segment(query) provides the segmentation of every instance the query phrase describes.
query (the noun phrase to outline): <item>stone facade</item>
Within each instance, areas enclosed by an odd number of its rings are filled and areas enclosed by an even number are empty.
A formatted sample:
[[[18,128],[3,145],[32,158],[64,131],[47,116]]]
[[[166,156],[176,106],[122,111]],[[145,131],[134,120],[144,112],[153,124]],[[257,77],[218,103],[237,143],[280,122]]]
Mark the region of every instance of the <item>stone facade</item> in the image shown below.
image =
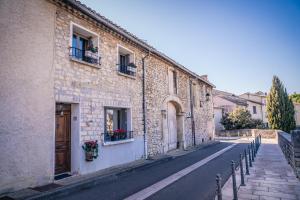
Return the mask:
[[[56,29],[56,48],[55,71],[55,97],[57,102],[67,102],[80,103],[81,116],[80,141],[96,139],[101,140],[101,135],[104,131],[104,107],[111,106],[124,107],[128,107],[132,108],[132,125],[135,136],[143,136],[142,119],[142,58],[147,54],[138,47],[123,41],[112,34],[108,34],[105,30],[73,14],[68,12],[62,8],[58,8],[57,12]],[[165,99],[173,95],[169,93],[168,69],[175,69],[172,64],[154,55],[150,55],[146,60],[146,103],[148,154],[153,155],[164,153],[163,147],[162,120],[162,105]],[[101,64],[100,69],[87,66],[81,63],[70,61],[69,55],[70,25],[71,21],[99,35],[100,41],[99,49],[101,58]],[[213,122],[212,100],[206,101],[205,96],[207,92],[211,95],[212,86],[193,78],[193,88],[195,95],[194,115],[195,125],[196,145],[213,137]],[[121,45],[133,51],[135,55],[135,62],[137,66],[137,75],[135,79],[126,77],[119,74],[116,66],[117,62],[117,45]],[[174,96],[178,97],[183,107],[182,110],[185,115],[190,112],[190,90],[189,88],[190,74],[175,68],[178,79],[178,93]],[[191,119],[184,116],[184,138],[186,147],[192,145],[192,140]],[[91,119],[94,123],[88,126],[86,125]]]
[[[300,127],[300,103],[296,103],[294,102],[295,116],[295,120],[297,128],[298,127]]]
[[[7,185],[1,192],[6,192],[26,187],[41,185],[52,182],[55,174],[55,104],[69,104],[71,108],[71,174],[84,174],[146,157],[164,153],[170,150],[170,122],[175,123],[177,142],[177,148],[186,148],[213,139],[214,133],[212,93],[212,84],[208,82],[207,78],[202,78],[161,55],[152,52],[145,60],[145,76],[146,136],[144,141],[143,100],[143,80],[142,59],[148,54],[149,50],[130,39],[117,33],[107,26],[66,4],[61,1],[44,1],[30,0],[18,5],[17,0],[10,4],[6,1],[1,2],[1,8],[18,9],[14,12],[0,12],[7,16],[24,18],[29,25],[25,28],[28,34],[27,38],[35,38],[39,42],[31,42],[30,51],[13,53],[22,58],[15,63],[1,52],[1,60],[6,62],[5,75],[0,84],[6,95],[1,97],[1,102],[6,102],[7,109],[1,109],[1,142],[5,145],[1,152],[1,160],[5,165],[1,164],[0,169],[1,180],[0,186]],[[81,33],[90,32],[98,36],[98,50],[101,57],[101,65],[92,65],[88,63],[76,61],[70,58],[70,48],[72,44],[72,37],[73,25],[83,28]],[[133,131],[133,138],[124,142],[113,142],[108,144],[104,142],[105,122],[105,111],[106,107],[115,108],[126,108],[130,114],[128,128]],[[133,54],[133,62],[137,67],[136,76],[128,76],[118,72],[118,51],[119,47],[127,49]],[[99,140],[99,157],[92,162],[86,162],[81,147],[84,141]],[[2,16],[1,21],[2,27],[11,27],[10,32],[6,29],[2,31],[6,37],[5,41],[11,41],[10,37],[23,30],[19,21],[15,20],[12,27],[10,21]],[[175,86],[171,84],[170,73],[176,72],[176,92],[172,92]],[[6,50],[13,51],[12,47],[20,47],[24,40],[20,37],[17,45],[6,46]],[[172,107],[177,110],[173,120],[171,122],[168,116]],[[29,13],[22,13],[20,6],[27,8]],[[19,144],[20,149],[10,148]],[[16,127],[8,130],[8,125]],[[10,158],[11,153],[16,159]],[[16,82],[22,77],[22,81]],[[27,159],[26,163],[23,158]]]
[[[245,93],[239,96],[242,98],[247,99],[248,106],[247,107],[252,116],[252,118],[256,119],[260,119],[264,122],[262,123],[268,123],[268,121],[266,111],[266,93],[261,92],[258,92],[254,93]],[[256,108],[256,113],[254,113],[253,107],[255,106]]]

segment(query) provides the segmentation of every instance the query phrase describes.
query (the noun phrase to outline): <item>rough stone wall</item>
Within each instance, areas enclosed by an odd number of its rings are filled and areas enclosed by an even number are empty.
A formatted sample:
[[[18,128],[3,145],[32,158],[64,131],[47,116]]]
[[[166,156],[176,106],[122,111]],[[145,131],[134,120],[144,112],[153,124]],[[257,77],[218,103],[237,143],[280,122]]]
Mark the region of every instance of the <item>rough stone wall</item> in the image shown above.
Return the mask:
[[[54,104],[53,85],[53,54],[55,14],[55,6],[46,1],[34,0],[19,1],[17,0],[0,0],[0,29],[1,35],[0,40],[1,44],[0,59],[0,103],[1,101],[0,111],[0,193],[8,192],[26,187],[45,184],[51,181],[53,177],[53,162],[54,154],[53,147],[55,122],[53,117],[55,112]]]
[[[127,107],[131,108],[132,114],[132,129],[135,135],[142,135],[142,91],[141,78],[142,74],[141,63],[142,53],[137,48],[125,43],[94,25],[69,13],[62,9],[57,10],[56,36],[55,51],[56,49],[55,68],[55,98],[57,102],[67,102],[80,103],[81,122],[80,127],[80,131],[81,141],[88,140],[97,140],[102,141],[101,133],[104,133],[104,107],[112,106],[113,107]],[[100,69],[76,62],[70,60],[69,55],[70,25],[71,21],[84,27],[89,30],[99,34],[100,44],[99,48],[101,59],[101,64]],[[135,53],[135,62],[137,66],[137,72],[136,79],[129,78],[118,74],[117,67],[117,44],[123,45],[131,50]]]
[[[199,144],[207,141],[213,139],[214,131],[213,105],[212,94],[212,87],[206,85],[206,84],[200,82],[197,84],[196,91],[196,100],[194,109],[195,131],[196,140],[196,144]],[[206,96],[207,92],[210,96],[208,100],[207,101]]]
[[[216,136],[223,137],[255,137],[259,135],[261,135],[262,138],[271,139],[276,139],[278,134],[277,135],[278,130],[266,129],[239,129],[235,130],[225,130],[217,132],[216,131]]]
[[[101,139],[100,135],[104,130],[104,106],[132,107],[132,112],[133,129],[135,134],[143,135],[142,106],[142,57],[146,55],[138,48],[122,41],[92,24],[85,21],[61,9],[57,10],[56,45],[55,74],[55,97],[57,102],[81,102],[81,140]],[[161,109],[164,99],[170,96],[168,85],[168,69],[173,67],[172,65],[154,55],[150,55],[146,60],[146,96],[147,124],[147,136],[148,154],[153,155],[163,153],[162,116]],[[70,23],[71,21],[84,27],[98,34],[100,38],[100,45],[99,49],[101,58],[101,67],[98,69],[78,63],[70,61],[68,48],[69,44],[70,30]],[[196,130],[197,144],[201,142],[203,137],[206,142],[209,137],[213,137],[213,118],[212,99],[208,102],[205,101],[201,109],[195,109],[194,114],[196,121]],[[135,62],[137,66],[137,79],[132,79],[121,76],[117,73],[117,47],[118,43],[135,52]],[[182,104],[184,112],[190,112],[189,96],[189,74],[176,69],[177,73],[178,81],[178,96]],[[192,145],[191,119],[185,117],[184,122],[184,136],[187,146]],[[196,82],[201,92],[201,98],[205,98],[204,90],[207,84]],[[207,87],[207,91],[211,94],[211,87]],[[94,122],[86,126],[91,119]]]
[[[146,81],[146,91],[147,113],[147,129],[148,151],[150,156],[163,153],[163,148],[162,117],[163,119],[162,110],[162,104],[167,97],[172,95],[169,93],[168,74],[168,69],[174,66],[152,56],[147,60]],[[202,138],[206,141],[213,137],[214,132],[213,115],[213,109],[212,98],[208,101],[206,101],[206,91],[211,94],[212,88],[203,82],[198,82],[194,81],[195,85],[194,89],[196,100],[194,112],[196,144],[202,143]],[[189,75],[186,73],[175,69],[177,76],[177,94],[174,95],[178,97],[182,103],[184,115],[184,126],[183,135],[186,147],[193,145],[191,118],[187,117],[190,112],[190,96]],[[205,102],[200,109],[200,99]]]
[[[300,178],[300,131],[298,130],[294,130],[290,134],[283,132],[282,131],[278,133],[278,143],[280,147],[288,162],[293,168],[297,177]]]

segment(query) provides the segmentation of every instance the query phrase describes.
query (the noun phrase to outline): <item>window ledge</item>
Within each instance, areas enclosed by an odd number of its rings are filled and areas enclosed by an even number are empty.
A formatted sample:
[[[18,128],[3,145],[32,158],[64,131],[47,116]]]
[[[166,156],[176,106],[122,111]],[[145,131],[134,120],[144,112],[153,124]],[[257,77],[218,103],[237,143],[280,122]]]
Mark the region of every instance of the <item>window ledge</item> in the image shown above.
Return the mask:
[[[123,73],[118,71],[118,73],[119,75],[127,77],[135,80],[136,78],[136,76],[126,75],[128,74]]]
[[[109,146],[121,144],[126,143],[133,142],[134,140],[134,138],[130,138],[132,139],[127,139],[116,141],[107,142],[103,142],[103,146]]]
[[[77,59],[70,56],[70,60],[75,62],[79,62],[78,63],[93,67],[99,69],[100,69],[100,65],[98,64],[94,64],[90,63]]]

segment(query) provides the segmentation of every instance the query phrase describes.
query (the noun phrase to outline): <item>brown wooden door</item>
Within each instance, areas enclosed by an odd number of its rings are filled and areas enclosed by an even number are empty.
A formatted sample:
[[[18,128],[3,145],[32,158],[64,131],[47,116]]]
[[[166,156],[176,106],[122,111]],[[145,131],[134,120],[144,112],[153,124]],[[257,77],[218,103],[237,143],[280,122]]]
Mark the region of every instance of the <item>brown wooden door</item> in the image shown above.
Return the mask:
[[[60,174],[66,172],[70,172],[70,160],[71,162],[70,155],[70,148],[71,140],[70,142],[71,134],[71,130],[70,125],[71,127],[70,121],[71,117],[71,113],[68,107],[64,107],[63,112],[56,112],[56,122],[55,143],[55,174]]]

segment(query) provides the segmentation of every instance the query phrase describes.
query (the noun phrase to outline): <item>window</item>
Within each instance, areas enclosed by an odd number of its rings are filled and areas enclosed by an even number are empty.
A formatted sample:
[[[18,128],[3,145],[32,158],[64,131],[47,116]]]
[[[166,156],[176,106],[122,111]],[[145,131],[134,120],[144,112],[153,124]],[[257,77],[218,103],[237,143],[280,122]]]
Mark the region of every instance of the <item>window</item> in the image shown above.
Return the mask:
[[[257,114],[256,106],[253,106],[253,114]]]
[[[196,86],[194,83],[192,86],[192,100],[193,106],[196,106],[196,88],[195,90]]]
[[[72,45],[72,55],[76,58],[80,60],[84,60],[85,58],[85,50],[87,47],[88,40],[76,34],[73,34]]]
[[[98,49],[98,44],[99,38],[98,40],[98,35],[94,33],[89,31],[82,27],[73,23],[71,23],[71,38],[72,38],[70,50],[70,56],[72,60],[84,62],[92,64],[98,65],[100,60]]]
[[[173,73],[173,88],[174,94],[177,94],[177,75],[176,71],[171,72]]]
[[[119,60],[118,67],[119,65],[118,70],[119,72],[127,75],[134,76],[136,75],[136,67],[134,63],[134,56],[133,52],[129,50],[124,47],[120,46],[118,46],[118,62]]]
[[[106,108],[105,111],[105,128],[104,141],[115,141],[127,139],[132,138],[132,131],[127,130],[130,128],[128,124],[129,114],[128,109],[124,108]]]

